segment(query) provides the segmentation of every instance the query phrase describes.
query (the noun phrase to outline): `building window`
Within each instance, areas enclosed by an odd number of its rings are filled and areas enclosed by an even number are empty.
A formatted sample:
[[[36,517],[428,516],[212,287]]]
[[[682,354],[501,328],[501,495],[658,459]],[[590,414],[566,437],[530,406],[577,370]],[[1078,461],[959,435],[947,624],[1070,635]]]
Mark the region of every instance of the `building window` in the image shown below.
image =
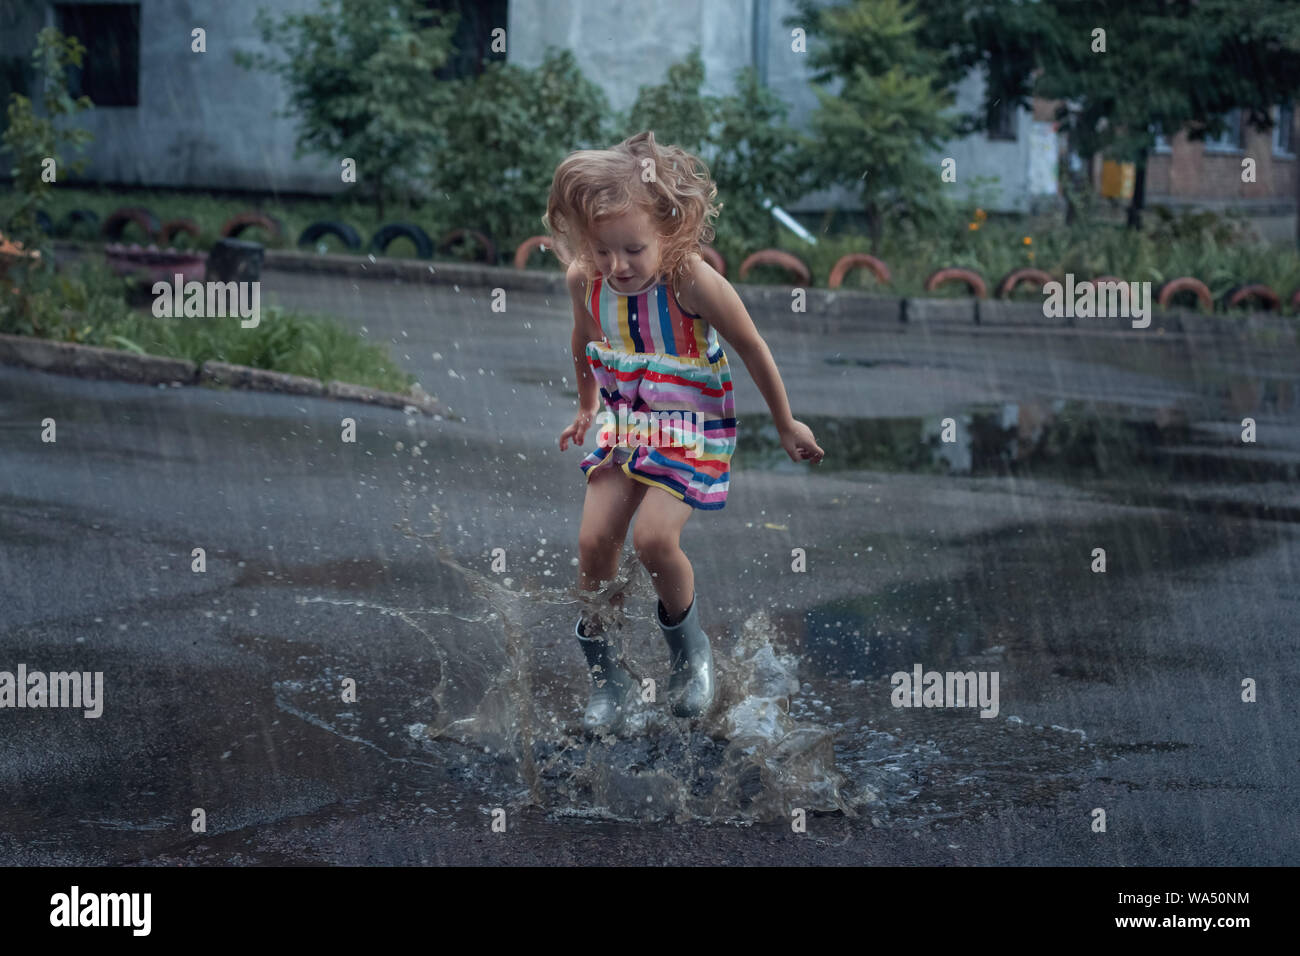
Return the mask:
[[[436,74],[436,79],[445,80],[476,76],[482,73],[487,63],[493,61],[503,61],[507,59],[509,35],[506,35],[507,52],[492,52],[493,32],[497,28],[507,30],[508,0],[423,0],[426,9],[444,13],[453,12],[459,14],[458,23],[452,38],[452,51],[447,62]]]
[[[987,115],[987,136],[988,140],[1015,141],[1017,137],[1017,129],[1018,109],[1012,104],[999,100],[989,108]]]
[[[88,96],[96,107],[139,106],[140,9],[138,4],[57,4],[58,29],[66,35],[76,37],[86,49],[81,68],[69,67],[69,92],[73,97]]]
[[[1163,130],[1162,124],[1156,123],[1151,125],[1150,130],[1154,137],[1153,153],[1157,154],[1167,154],[1171,153],[1171,146],[1169,141]]]
[[[1287,157],[1295,157],[1294,126],[1294,103],[1287,103],[1277,107],[1276,123],[1273,133],[1273,153],[1278,156]]]
[[[1234,109],[1223,117],[1226,129],[1218,136],[1206,136],[1204,143],[1204,152],[1241,152],[1244,148],[1242,113],[1241,109]]]

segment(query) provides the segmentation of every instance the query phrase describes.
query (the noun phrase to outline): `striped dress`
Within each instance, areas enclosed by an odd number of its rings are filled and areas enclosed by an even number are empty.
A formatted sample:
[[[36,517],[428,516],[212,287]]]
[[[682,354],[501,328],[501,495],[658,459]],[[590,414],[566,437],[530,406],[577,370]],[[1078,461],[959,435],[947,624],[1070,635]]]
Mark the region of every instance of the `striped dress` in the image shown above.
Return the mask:
[[[664,490],[697,509],[716,510],[724,508],[729,485],[730,462],[736,443],[733,385],[728,362],[714,329],[701,317],[682,309],[663,275],[656,284],[635,294],[623,294],[610,287],[602,276],[589,281],[585,305],[602,330],[604,339],[587,343],[586,357],[608,414],[603,421],[617,424],[620,412],[656,412],[653,429],[618,443],[602,426],[595,449],[578,464],[588,479],[608,461],[639,482]]]

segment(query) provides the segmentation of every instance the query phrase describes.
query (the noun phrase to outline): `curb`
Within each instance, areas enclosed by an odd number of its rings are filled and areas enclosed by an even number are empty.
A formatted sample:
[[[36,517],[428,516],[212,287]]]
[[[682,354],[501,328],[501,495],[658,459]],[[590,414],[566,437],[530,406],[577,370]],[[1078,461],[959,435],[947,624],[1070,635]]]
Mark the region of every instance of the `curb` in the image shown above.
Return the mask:
[[[324,254],[267,248],[264,255],[263,268],[293,272],[324,273],[365,278],[396,279],[442,285],[460,284],[470,286],[502,287],[534,292],[567,294],[564,273],[556,271],[520,270],[506,267],[444,261],[388,259],[372,255]]]
[[[0,333],[0,363],[93,379],[106,379],[153,385],[204,385],[353,401],[404,410],[413,409],[431,417],[446,417],[445,411],[437,400],[425,394],[404,395],[337,381],[325,383],[310,378],[216,361],[205,362],[201,367],[188,360],[138,354],[126,351]]]
[[[927,329],[1014,326],[1078,332],[1127,332],[1131,334],[1194,334],[1183,313],[1153,310],[1149,329],[1133,329],[1129,318],[1072,319],[1043,317],[1041,305],[1021,301],[966,298],[897,297],[868,291],[837,289],[803,288],[806,312],[791,313],[791,323],[801,329],[830,332],[879,326],[917,325]],[[378,257],[266,249],[264,268],[290,272],[325,273],[365,278],[510,289],[568,295],[562,273],[465,263],[383,259]],[[1196,334],[1245,336],[1267,330],[1292,342],[1300,323],[1291,317],[1196,315],[1206,321],[1196,324]],[[746,308],[780,306],[789,307],[792,287],[733,283]]]
[[[1297,341],[1300,318],[1265,315],[1236,316],[1153,310],[1149,329],[1132,329],[1130,319],[1102,318],[1061,319],[1044,317],[1039,303],[969,298],[897,297],[869,291],[803,288],[805,312],[787,313],[793,287],[738,283],[733,286],[747,308],[781,306],[777,314],[789,316],[788,324],[798,329],[830,333],[883,327],[914,328],[925,334],[938,330],[994,329],[1000,327],[1038,328],[1066,333],[1119,332],[1135,336],[1225,336],[1290,344]],[[368,255],[307,252],[267,248],[262,269],[433,284],[514,289],[568,297],[563,273],[447,261],[389,259]],[[95,250],[83,244],[55,241],[55,254],[84,255]]]

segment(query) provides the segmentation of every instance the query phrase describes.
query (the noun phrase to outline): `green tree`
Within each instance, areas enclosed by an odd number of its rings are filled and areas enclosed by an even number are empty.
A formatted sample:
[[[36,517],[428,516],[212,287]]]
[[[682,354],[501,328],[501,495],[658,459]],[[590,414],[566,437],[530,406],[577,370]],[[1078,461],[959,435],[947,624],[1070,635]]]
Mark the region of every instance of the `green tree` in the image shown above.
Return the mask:
[[[42,112],[39,116],[31,99],[19,93],[11,93],[7,113],[8,125],[2,140],[13,162],[11,172],[19,202],[8,226],[11,236],[32,249],[44,241],[37,227],[35,214],[53,190],[54,183],[47,181],[51,168],[56,179],[65,171],[60,152],[67,147],[82,152],[92,137],[89,131],[59,124],[59,118],[72,117],[94,106],[87,96],[73,99],[68,93],[67,68],[81,66],[85,49],[75,37],[66,37],[50,26],[39,33],[32,57],[42,90],[41,100]],[[67,164],[66,169],[79,172],[84,168],[84,158]]]
[[[842,6],[816,8],[810,0],[801,0],[799,14],[784,21],[789,26],[800,26],[821,43],[809,49],[813,79],[821,85],[842,84],[837,94],[816,88],[820,104],[810,121],[820,148],[816,151],[814,173],[819,185],[839,184],[857,191],[866,214],[873,252],[879,250],[884,220],[935,209],[942,204],[940,168],[935,155],[942,143],[956,133],[957,121],[950,111],[954,100],[945,85],[945,60],[919,43],[918,34],[923,24],[911,3],[900,0],[857,0]]]
[[[345,158],[355,159],[357,181],[373,198],[382,221],[386,200],[400,189],[411,190],[428,175],[434,153],[445,141],[445,114],[451,102],[452,84],[436,82],[435,73],[448,59],[457,14],[426,10],[420,0],[323,0],[317,12],[286,15],[276,21],[262,8],[254,19],[264,43],[278,47],[284,58],[263,53],[236,52],[235,61],[244,68],[263,68],[282,77],[288,90],[290,108],[279,114],[299,120],[296,157],[311,152],[327,157],[338,169]]]
[[[446,113],[446,139],[437,154],[432,175],[436,205],[448,226],[483,230],[498,243],[515,244],[537,232],[556,167],[571,150],[603,146],[607,105],[602,90],[583,76],[571,51],[550,49],[537,69],[527,69],[511,64],[490,61],[481,75],[453,82],[453,104]]]
[[[1262,131],[1271,128],[1270,108],[1300,93],[1300,8],[1290,0],[1100,0],[1084,8],[1068,3],[1043,4],[1039,16],[1039,72],[1034,89],[1042,97],[1072,101],[1061,106],[1057,117],[1079,152],[1085,156],[1100,152],[1137,164],[1137,178],[1128,217],[1130,227],[1140,227],[1145,195],[1146,164],[1158,128],[1171,135],[1186,127],[1194,140],[1224,132],[1224,115],[1239,108],[1247,123]],[[1095,30],[1105,29],[1105,52],[1099,52]]]
[[[719,241],[750,249],[776,244],[779,227],[766,204],[785,205],[799,198],[811,188],[814,144],[785,123],[789,108],[778,96],[759,82],[756,71],[747,67],[736,74],[733,94],[716,97],[701,92],[706,77],[698,46],[668,68],[663,84],[642,86],[624,124],[625,136],[652,129],[658,142],[676,145],[703,158],[718,188],[722,209],[717,225]]]
[[[998,101],[1025,107],[1032,95],[1062,101],[1056,117],[1073,150],[1084,157],[1100,153],[1137,164],[1137,180],[1129,214],[1130,226],[1139,226],[1144,202],[1146,162],[1158,130],[1170,136],[1185,127],[1194,140],[1224,132],[1223,117],[1239,108],[1249,124],[1263,130],[1271,128],[1270,108],[1300,93],[1300,7],[1291,0],[1096,0],[1092,2],[1000,0],[926,0],[927,17],[917,40],[940,59],[947,83],[978,67],[988,80],[982,109],[963,118],[962,133],[984,127],[989,107]],[[1105,53],[1093,32],[1105,30]]]
[[[628,136],[647,130],[653,130],[657,142],[674,145],[703,158],[712,134],[720,104],[718,98],[702,93],[705,80],[705,70],[698,46],[691,49],[683,59],[669,65],[663,83],[640,86],[636,99],[628,112],[625,130]]]

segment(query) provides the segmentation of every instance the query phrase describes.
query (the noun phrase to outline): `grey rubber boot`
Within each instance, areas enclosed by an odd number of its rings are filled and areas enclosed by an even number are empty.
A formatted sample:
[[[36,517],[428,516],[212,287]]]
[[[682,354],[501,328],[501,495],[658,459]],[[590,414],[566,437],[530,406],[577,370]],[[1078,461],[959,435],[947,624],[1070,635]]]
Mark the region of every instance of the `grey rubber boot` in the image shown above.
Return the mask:
[[[583,632],[583,622],[580,618],[575,627],[575,632],[586,658],[593,682],[593,688],[583,720],[583,729],[594,734],[617,734],[624,726],[628,704],[628,696],[635,685],[632,675],[620,665],[617,645],[601,636],[588,638]]]
[[[712,705],[715,690],[712,655],[709,639],[698,623],[698,603],[696,594],[685,617],[676,625],[668,626],[665,621],[665,610],[661,601],[657,602],[658,622],[671,652],[670,678],[668,694],[674,715],[681,717],[699,717]]]

